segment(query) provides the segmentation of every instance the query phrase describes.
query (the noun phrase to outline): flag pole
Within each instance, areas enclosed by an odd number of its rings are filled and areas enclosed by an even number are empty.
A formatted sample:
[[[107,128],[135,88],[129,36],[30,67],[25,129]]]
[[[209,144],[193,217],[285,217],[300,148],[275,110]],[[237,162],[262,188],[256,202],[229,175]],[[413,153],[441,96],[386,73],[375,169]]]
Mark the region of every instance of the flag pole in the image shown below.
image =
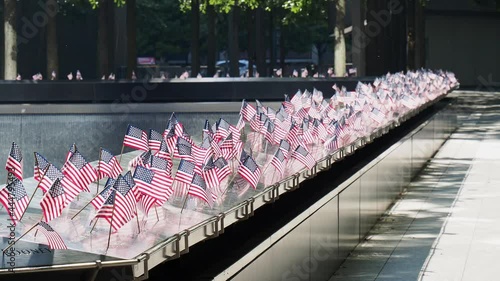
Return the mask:
[[[159,217],[157,209],[157,207],[155,204],[155,209],[157,220],[158,221],[159,221]]]
[[[99,158],[97,168],[97,172],[98,176],[97,183],[96,196],[99,192],[99,186],[100,170],[100,163],[102,159],[102,147],[100,147]]]
[[[45,176],[47,172],[49,167],[50,167],[50,163],[46,168],[40,180],[35,188],[33,193],[32,196],[31,196],[26,208],[21,216],[19,220],[19,222],[21,221],[24,215],[28,209],[28,207],[30,204],[40,185],[40,183],[43,179]]]
[[[89,233],[93,233],[92,232],[96,225],[99,219],[98,217],[95,222],[94,223],[94,224],[91,229]]]
[[[100,195],[98,193],[96,196],[92,198],[89,202],[78,211],[71,219],[72,220],[79,214],[90,204],[91,204],[92,201]]]
[[[38,223],[37,223],[34,225],[27,231],[11,244],[5,249],[3,250],[3,254],[5,254],[5,252],[9,249],[14,246],[15,242],[16,243],[26,235],[38,225]]]
[[[112,216],[111,218],[109,231],[107,245],[106,252],[109,249],[110,241],[111,232],[113,220],[114,218],[114,212],[116,200],[115,202],[114,200],[113,205],[112,212]],[[95,224],[94,225],[95,227]]]
[[[122,144],[122,146],[119,160],[119,164],[121,167],[121,161],[124,149],[124,144]]]
[[[183,209],[184,209],[187,202],[187,201],[189,194],[190,193],[187,193],[184,200],[183,206],[182,206],[180,214],[181,213],[182,215]]]

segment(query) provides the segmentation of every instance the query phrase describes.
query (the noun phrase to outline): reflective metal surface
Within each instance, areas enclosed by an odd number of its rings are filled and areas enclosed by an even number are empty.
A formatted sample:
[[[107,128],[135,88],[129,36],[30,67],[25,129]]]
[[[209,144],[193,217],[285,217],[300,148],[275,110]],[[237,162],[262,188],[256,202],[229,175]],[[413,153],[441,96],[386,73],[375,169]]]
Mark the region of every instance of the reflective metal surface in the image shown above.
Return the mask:
[[[358,243],[360,238],[360,222],[359,218],[360,210],[360,181],[359,179],[351,184],[338,195],[339,199],[339,258],[345,258]]]
[[[371,167],[365,174],[363,174],[360,180],[360,234],[362,235],[370,230],[380,215],[380,213],[377,207],[377,192],[378,178],[377,180],[378,165]]]

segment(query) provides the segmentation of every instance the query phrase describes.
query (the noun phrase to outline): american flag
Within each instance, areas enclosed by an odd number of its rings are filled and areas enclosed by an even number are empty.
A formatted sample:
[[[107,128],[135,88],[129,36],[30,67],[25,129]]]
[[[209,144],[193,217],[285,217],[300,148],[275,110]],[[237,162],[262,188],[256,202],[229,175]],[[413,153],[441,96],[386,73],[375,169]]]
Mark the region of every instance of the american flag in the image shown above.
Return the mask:
[[[315,142],[315,138],[314,138],[312,130],[310,130],[309,125],[309,120],[306,118],[304,118],[304,120],[302,124],[302,139],[306,144],[310,144]]]
[[[44,172],[46,169],[50,164],[50,162],[44,157],[40,154],[36,152],[34,152],[35,163],[34,168],[34,179],[39,182],[44,173]]]
[[[303,146],[300,145],[292,152],[291,157],[297,160],[303,164],[309,169],[313,168],[316,163],[315,159],[312,156]]]
[[[268,118],[263,125],[262,129],[261,127],[261,132],[269,143],[274,144],[274,123]]]
[[[194,162],[194,157],[192,153],[192,144],[188,141],[182,137],[178,137],[176,148],[174,151],[174,156],[175,158],[184,159],[189,161]]]
[[[242,162],[238,169],[238,174],[249,183],[254,189],[256,188],[258,183],[261,176],[261,171],[254,159],[253,159],[249,154],[243,162],[242,160]]]
[[[313,135],[317,137],[322,141],[324,142],[325,141],[328,134],[328,133],[324,125],[321,120],[315,119],[314,118],[313,125]]]
[[[285,93],[285,98],[283,103],[282,104],[286,112],[291,115],[294,111],[294,107],[290,100],[289,96],[286,94]]]
[[[142,166],[138,166],[135,171],[133,176],[137,186],[142,194],[141,199],[142,205],[144,210],[147,215],[150,209],[156,204],[160,206],[164,204],[173,193],[172,184],[174,180],[163,171],[148,169]]]
[[[373,108],[369,114],[369,117],[373,120],[379,124],[381,124],[384,120],[384,116],[382,112],[376,108]]]
[[[127,183],[128,185],[132,190],[136,199],[136,201],[139,201],[141,196],[141,194],[137,185],[136,184],[132,174],[131,171],[128,171],[123,177]]]
[[[213,205],[213,198],[211,192],[207,192],[207,187],[205,182],[203,178],[199,173],[195,173],[188,191],[188,194],[199,198],[206,202],[211,206]]]
[[[166,191],[167,196],[167,200],[173,192],[172,186],[173,180],[171,177],[172,164],[170,163],[164,159],[158,157],[152,156],[151,158],[151,162],[150,169],[156,173],[155,180],[161,183]]]
[[[27,193],[22,183],[22,181],[16,178],[12,181],[0,191],[0,203],[4,206],[15,225],[15,221],[20,219],[23,214],[28,206],[29,200]]]
[[[164,134],[163,137],[167,145],[169,151],[175,151],[176,146],[177,144],[177,140],[178,136],[175,133],[174,128],[170,129],[166,129]]]
[[[225,178],[231,174],[231,171],[227,161],[222,157],[220,157],[214,161],[214,165],[215,165],[219,181],[223,181]]]
[[[130,125],[129,124],[123,141],[123,145],[129,147],[134,148],[139,150],[148,151],[149,149],[148,142],[148,138],[146,132],[134,126]]]
[[[45,222],[41,221],[37,223],[37,228],[46,238],[50,249],[67,249],[67,247],[60,235],[48,224]]]
[[[167,129],[173,129],[174,133],[178,136],[182,136],[184,132],[183,126],[182,125],[178,120],[174,111],[171,115],[167,124]]]
[[[64,176],[72,182],[78,189],[69,188],[65,185],[67,196],[70,201],[78,195],[80,191],[89,191],[88,187],[90,184],[98,179],[98,174],[94,167],[88,162],[86,160],[80,152],[76,151],[65,164],[64,163],[65,168],[63,172]],[[63,184],[66,182],[65,180]]]
[[[283,177],[285,169],[285,157],[283,151],[280,149],[278,149],[275,154],[271,161],[271,163],[276,169],[280,174],[282,178]]]
[[[214,135],[214,132],[213,132],[211,127],[210,124],[209,120],[206,120],[204,126],[203,130],[202,131],[205,136],[207,135],[212,136]]]
[[[160,146],[159,150],[153,155],[172,161],[171,160],[170,152],[166,143],[164,140],[162,140]]]
[[[100,159],[98,163],[98,167],[99,179],[101,179],[107,176],[115,179],[121,174],[123,170],[115,156],[109,152],[109,151],[103,148],[101,148],[100,157]]]
[[[283,154],[285,159],[288,159],[289,155],[290,147],[290,143],[286,140],[282,139],[280,143],[279,150],[281,150]]]
[[[244,101],[243,99],[242,104],[240,111],[240,115],[244,118],[243,119],[248,122],[254,117],[256,113],[256,109],[245,100]]]
[[[143,152],[139,155],[134,158],[129,162],[129,166],[134,167],[135,167],[139,165],[146,166],[146,168],[149,164],[150,158],[152,154],[150,149],[147,151]]]
[[[136,210],[136,201],[135,197],[131,188],[125,179],[120,175],[113,185],[113,187],[116,191],[114,195],[114,206],[112,216],[111,218],[105,217],[110,222],[113,229],[117,230],[128,222],[132,219],[137,215]]]
[[[42,171],[41,180],[38,186],[42,189],[43,193],[46,193],[51,187],[57,179],[61,180],[64,178],[64,174],[55,166],[54,165],[49,163],[45,169],[46,170]]]
[[[208,187],[212,188],[213,189],[218,188],[221,182],[218,175],[217,170],[212,157],[210,157],[207,162],[202,171],[202,175]]]
[[[93,220],[96,219],[101,218],[106,219],[110,224],[114,211],[114,207],[116,195],[117,190],[112,187],[111,187],[106,197],[103,202],[100,206]],[[113,185],[114,187],[114,182]]]
[[[231,132],[221,144],[220,147],[222,157],[223,157],[226,159],[232,159],[235,155],[234,145],[233,141],[233,137]]]
[[[217,121],[216,126],[217,129],[215,133],[217,139],[225,139],[229,135],[230,131],[231,124],[226,121],[225,119],[221,118]]]
[[[112,178],[108,178],[103,190],[91,201],[91,203],[96,210],[99,210],[104,204],[113,190],[112,187],[114,184],[116,180]]]
[[[289,132],[287,136],[287,142],[294,147],[298,146],[299,144],[303,143],[302,138],[302,134],[301,130],[296,123],[293,122],[289,130]]]
[[[11,173],[17,178],[21,180],[23,179],[23,159],[21,150],[18,145],[14,142],[13,141],[12,145],[6,164],[6,170],[10,173]]]
[[[339,148],[337,138],[338,137],[334,135],[325,142],[324,146],[330,151],[334,151],[338,149]]]
[[[67,201],[66,196],[65,190],[60,180],[56,179],[54,183],[50,189],[46,192],[42,198],[40,203],[44,220],[48,222],[55,218],[59,217],[62,213]]]
[[[176,173],[175,180],[176,180],[182,183],[190,185],[192,181],[193,175],[194,177],[195,167],[195,163],[189,161],[184,159],[181,159],[178,169]]]
[[[157,169],[167,173],[169,175],[173,174],[172,173],[173,163],[171,159],[169,158],[164,158],[154,155],[150,157],[149,166],[149,167],[153,169]]]
[[[65,160],[65,162],[69,160],[69,159],[75,151],[77,151],[76,143],[73,143],[70,147],[67,153]]]
[[[156,151],[160,150],[161,143],[163,140],[163,136],[157,131],[153,129],[150,129],[149,132],[148,144],[150,149]]]

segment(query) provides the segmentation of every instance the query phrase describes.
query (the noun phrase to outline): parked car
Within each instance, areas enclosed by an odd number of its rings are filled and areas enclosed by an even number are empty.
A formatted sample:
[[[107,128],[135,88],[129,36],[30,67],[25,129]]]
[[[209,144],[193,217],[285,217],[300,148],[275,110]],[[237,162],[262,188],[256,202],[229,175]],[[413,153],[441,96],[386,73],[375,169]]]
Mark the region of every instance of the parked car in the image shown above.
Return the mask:
[[[216,68],[220,69],[221,73],[221,74],[225,76],[228,72],[229,74],[229,64],[230,66],[229,60],[223,60],[225,61],[220,61],[216,62]],[[249,69],[249,64],[248,60],[239,60],[238,66],[239,68],[239,76],[242,76],[246,74],[246,73]],[[256,70],[256,66],[254,64],[253,67],[254,71]]]

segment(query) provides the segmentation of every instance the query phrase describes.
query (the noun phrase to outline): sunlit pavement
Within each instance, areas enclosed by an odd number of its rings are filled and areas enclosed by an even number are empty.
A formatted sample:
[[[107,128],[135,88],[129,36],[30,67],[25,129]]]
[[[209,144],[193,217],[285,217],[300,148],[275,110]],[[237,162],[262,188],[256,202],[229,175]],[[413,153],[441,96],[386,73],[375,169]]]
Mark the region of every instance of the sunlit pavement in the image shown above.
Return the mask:
[[[381,219],[373,228],[363,242],[359,244],[330,280],[499,280],[500,274],[500,93],[486,92],[458,91],[452,95],[457,98],[454,107],[458,115],[460,127],[442,147],[421,173],[408,187],[407,191]]]

